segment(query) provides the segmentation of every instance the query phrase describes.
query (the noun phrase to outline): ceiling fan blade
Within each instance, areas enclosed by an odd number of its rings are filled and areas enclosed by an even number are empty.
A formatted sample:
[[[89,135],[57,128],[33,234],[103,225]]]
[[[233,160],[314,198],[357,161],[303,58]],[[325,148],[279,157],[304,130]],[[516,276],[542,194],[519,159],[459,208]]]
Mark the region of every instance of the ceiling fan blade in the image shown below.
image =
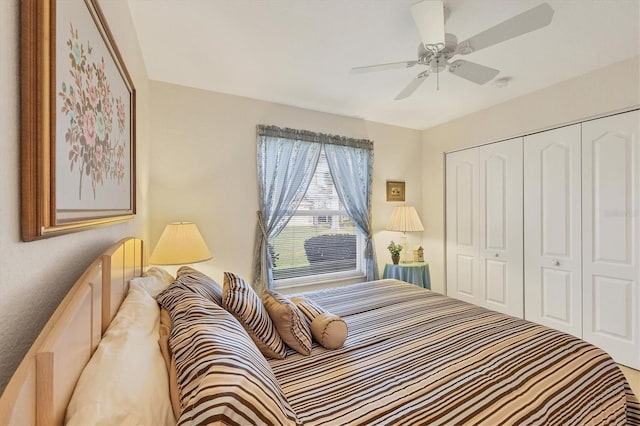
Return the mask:
[[[445,36],[444,23],[445,19],[443,2],[439,0],[425,0],[411,6],[411,13],[421,38],[422,42],[425,46],[435,46],[437,51],[445,47]]]
[[[551,23],[554,11],[548,3],[543,3],[480,33],[458,44],[457,53],[464,54],[468,54],[519,36],[544,27]]]
[[[424,71],[416,76],[394,99],[399,100],[404,99],[411,95],[423,82],[429,75],[428,71]]]
[[[412,60],[408,61],[382,64],[369,66],[357,67],[350,69],[351,74],[355,74],[387,70],[393,69],[408,68],[413,66],[417,64],[417,60]]]
[[[456,60],[449,65],[449,71],[454,74],[460,77],[480,85],[484,84],[493,79],[500,71],[483,65],[463,60]]]

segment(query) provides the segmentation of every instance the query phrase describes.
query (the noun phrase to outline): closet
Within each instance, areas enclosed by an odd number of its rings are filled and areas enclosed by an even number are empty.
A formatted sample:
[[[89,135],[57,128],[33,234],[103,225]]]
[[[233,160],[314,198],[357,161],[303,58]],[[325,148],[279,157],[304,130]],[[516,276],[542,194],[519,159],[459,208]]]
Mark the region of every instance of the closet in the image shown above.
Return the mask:
[[[636,110],[491,144],[446,154],[447,295],[542,324],[580,337],[606,350],[621,364],[640,369],[640,112]]]

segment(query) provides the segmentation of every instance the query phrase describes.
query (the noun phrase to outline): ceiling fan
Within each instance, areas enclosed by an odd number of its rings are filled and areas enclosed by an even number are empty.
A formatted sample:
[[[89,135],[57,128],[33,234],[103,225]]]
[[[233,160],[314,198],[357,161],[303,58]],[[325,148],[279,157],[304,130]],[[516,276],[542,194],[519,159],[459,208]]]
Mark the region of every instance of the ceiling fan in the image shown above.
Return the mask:
[[[444,27],[445,19],[443,2],[439,0],[424,0],[411,6],[411,12],[422,41],[418,47],[418,59],[398,62],[352,68],[351,73],[361,73],[401,68],[407,68],[422,64],[428,68],[421,72],[396,96],[395,100],[407,98],[420,86],[429,75],[433,73],[438,74],[448,68],[449,72],[460,77],[480,85],[484,84],[491,80],[498,74],[499,70],[462,59],[450,60],[456,55],[466,55],[544,27],[551,23],[554,11],[548,3],[543,3],[459,43],[456,36],[445,32]]]

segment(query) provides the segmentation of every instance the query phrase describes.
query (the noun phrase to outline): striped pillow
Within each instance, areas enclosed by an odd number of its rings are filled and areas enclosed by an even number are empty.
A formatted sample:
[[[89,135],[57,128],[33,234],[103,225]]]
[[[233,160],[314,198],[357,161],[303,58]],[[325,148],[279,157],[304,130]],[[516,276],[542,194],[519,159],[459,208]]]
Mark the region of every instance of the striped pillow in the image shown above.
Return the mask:
[[[222,306],[228,311],[236,317],[254,341],[260,350],[265,356],[273,358],[282,359],[286,357],[286,346],[277,331],[260,298],[246,281],[232,273],[225,272],[223,284]]]
[[[312,339],[310,327],[304,314],[286,297],[277,293],[265,291],[262,298],[264,305],[280,336],[287,345],[303,355],[310,355],[312,344]]]
[[[304,297],[294,297],[290,301],[295,304],[304,315],[307,320],[313,338],[324,347],[328,349],[337,349],[343,346],[348,335],[348,328],[346,322],[336,315],[331,314],[327,312],[313,301]]]
[[[215,281],[203,273],[195,269],[188,266],[182,266],[177,272],[176,280],[173,284],[179,285],[192,291],[222,306],[222,287]]]
[[[182,411],[177,425],[188,425],[223,424],[228,425],[250,424],[261,425],[294,425],[300,423],[282,391],[269,365],[243,328],[230,313],[202,296],[183,289],[175,289],[159,295],[158,302],[169,311],[173,325],[169,341],[174,356]]]
[[[306,320],[309,325],[310,326],[313,319],[326,312],[324,309],[311,300],[305,297],[291,297],[291,302],[295,304],[298,309],[303,313]]]

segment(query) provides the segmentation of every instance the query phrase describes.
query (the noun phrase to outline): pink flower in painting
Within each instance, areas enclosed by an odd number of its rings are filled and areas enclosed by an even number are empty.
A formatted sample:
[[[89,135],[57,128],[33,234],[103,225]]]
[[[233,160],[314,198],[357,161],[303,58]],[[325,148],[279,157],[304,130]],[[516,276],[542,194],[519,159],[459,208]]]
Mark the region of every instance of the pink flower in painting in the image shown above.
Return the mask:
[[[103,150],[102,145],[97,145],[95,149],[95,159],[98,164],[102,163],[103,157]]]
[[[95,145],[96,130],[95,129],[95,117],[94,112],[90,110],[85,113],[83,128],[83,133],[85,137],[87,145],[91,147]]]
[[[88,92],[88,96],[91,107],[95,109],[97,106],[100,97],[99,94],[97,87],[92,85],[88,87],[87,92]]]

